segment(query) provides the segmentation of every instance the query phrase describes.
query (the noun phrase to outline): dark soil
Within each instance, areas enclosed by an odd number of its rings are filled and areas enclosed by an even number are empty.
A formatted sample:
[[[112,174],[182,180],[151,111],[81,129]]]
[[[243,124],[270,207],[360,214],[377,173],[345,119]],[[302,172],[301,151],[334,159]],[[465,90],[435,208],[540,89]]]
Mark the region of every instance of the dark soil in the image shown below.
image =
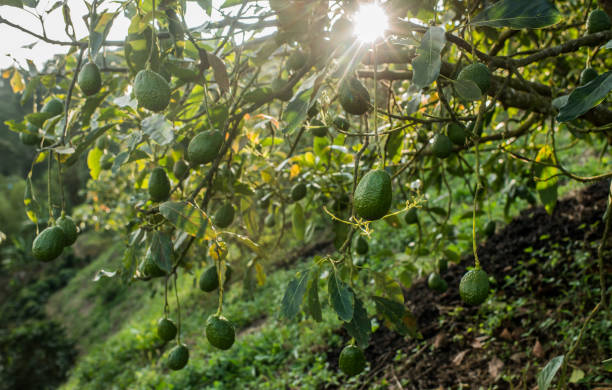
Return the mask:
[[[597,248],[603,233],[602,216],[606,208],[609,182],[599,182],[558,203],[553,215],[548,215],[542,207],[528,208],[478,248],[481,265],[496,280],[494,300],[479,307],[465,307],[459,298],[458,284],[468,265],[473,264],[473,256],[464,257],[460,264],[451,266],[443,276],[449,287],[446,293],[437,294],[427,288],[426,280],[419,280],[404,292],[407,308],[416,316],[422,339],[405,338],[381,326],[372,336],[369,347],[365,351],[371,369],[361,377],[361,388],[370,388],[375,382],[385,387],[400,389],[493,388],[536,389],[536,375],[551,358],[565,353],[571,341],[559,330],[572,328],[576,334],[584,319],[599,300],[597,254]],[[600,362],[612,356],[609,328],[604,328],[601,343],[595,335],[586,335],[571,362],[571,367],[578,367],[585,372],[588,383],[572,384],[570,388],[612,388],[612,374],[603,372]],[[611,252],[605,251],[605,260],[608,287],[612,281]],[[328,352],[329,363],[335,370],[341,347]],[[595,318],[600,324],[607,313],[601,312]],[[577,280],[583,281],[588,286],[576,285]],[[341,333],[348,339],[346,332],[342,328]],[[576,253],[585,253],[579,259]],[[498,321],[491,323],[491,317]]]

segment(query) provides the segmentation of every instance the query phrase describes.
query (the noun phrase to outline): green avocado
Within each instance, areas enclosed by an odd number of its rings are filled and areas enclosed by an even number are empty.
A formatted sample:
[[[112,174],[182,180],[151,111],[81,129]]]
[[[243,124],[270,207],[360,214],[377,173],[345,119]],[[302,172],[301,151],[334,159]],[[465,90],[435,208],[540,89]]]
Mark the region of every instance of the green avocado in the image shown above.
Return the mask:
[[[189,360],[189,351],[186,346],[181,344],[176,346],[171,350],[167,360],[167,364],[168,368],[176,371],[181,369],[185,367]]]
[[[62,253],[66,239],[62,229],[56,225],[45,229],[37,235],[32,244],[32,252],[35,258],[40,261],[47,262],[55,259]]]
[[[160,167],[155,167],[151,173],[149,180],[148,186],[148,190],[151,200],[155,202],[160,202],[165,201],[169,198],[170,194],[171,187],[170,182],[166,173],[164,169]]]
[[[447,290],[448,286],[446,282],[439,274],[435,273],[431,273],[428,278],[428,286],[430,289],[439,293],[443,293]]]
[[[310,122],[310,126],[309,128],[312,134],[316,137],[323,137],[327,136],[328,132],[328,127],[321,121],[317,119],[315,119]]]
[[[64,246],[69,246],[73,244],[77,240],[78,234],[77,228],[74,222],[70,216],[61,216],[56,222],[56,226],[62,229],[65,239]]]
[[[370,109],[370,96],[367,90],[357,78],[353,77],[349,77],[342,82],[340,86],[338,95],[340,103],[343,108],[347,113],[355,115],[363,115]]]
[[[235,332],[234,327],[225,317],[214,315],[207,320],[206,331],[206,336],[210,344],[217,348],[224,350],[230,349],[235,340]]]
[[[370,221],[379,219],[386,215],[392,203],[392,196],[391,179],[388,173],[383,170],[372,170],[365,174],[359,182],[355,190],[354,197],[354,208],[357,215],[362,218]]]
[[[417,209],[413,207],[409,209],[406,213],[404,218],[407,225],[417,224],[418,220]]]
[[[219,282],[216,265],[213,264],[205,270],[200,274],[199,285],[200,289],[205,292],[211,292],[215,290],[219,287]],[[229,282],[231,278],[232,274],[232,268],[226,263],[225,284]]]
[[[457,78],[459,80],[469,80],[475,82],[483,94],[484,94],[489,90],[491,81],[491,72],[485,64],[481,63],[475,63],[467,66],[462,69],[459,74]]]
[[[181,159],[174,164],[173,169],[173,173],[176,178],[180,180],[182,180],[186,179],[189,174],[189,167],[185,161]]]
[[[605,11],[601,9],[595,9],[589,13],[587,20],[587,33],[592,34],[608,30],[612,27],[612,23],[609,17]]]
[[[297,183],[292,187],[291,192],[291,197],[292,201],[297,202],[304,198],[305,197],[307,193],[307,189],[306,184],[302,183]]]
[[[207,130],[196,135],[191,141],[188,146],[187,153],[189,162],[193,167],[201,164],[206,164],[214,160],[218,155],[224,140],[222,133],[218,130]]]
[[[177,332],[177,328],[173,321],[167,318],[162,318],[158,321],[157,330],[157,334],[160,339],[164,341],[171,341],[176,336]]]
[[[452,149],[453,147],[452,142],[449,137],[443,134],[437,134],[434,139],[432,150],[433,154],[437,157],[443,159],[448,158],[452,153]]]
[[[475,269],[467,272],[461,279],[459,289],[460,295],[463,302],[469,305],[479,305],[485,301],[489,293],[489,285],[488,276],[484,270],[480,269]]]
[[[451,142],[459,146],[464,146],[466,142],[467,138],[467,133],[465,127],[461,124],[453,122],[447,126],[447,135]]]
[[[41,112],[50,114],[52,116],[56,116],[62,114],[64,111],[64,106],[63,102],[59,99],[55,97],[51,99],[42,107]]]
[[[369,247],[369,246],[366,240],[361,236],[359,236],[356,241],[356,250],[357,254],[364,255],[368,253]]]
[[[146,255],[144,260],[140,267],[141,273],[146,277],[155,278],[168,275],[167,273],[158,266],[154,261],[149,251]]]
[[[598,75],[597,71],[590,67],[587,67],[581,72],[580,77],[580,84],[583,85],[587,84],[598,76]]]
[[[348,376],[352,376],[356,375],[360,373],[364,370],[366,363],[365,355],[362,349],[357,346],[353,345],[349,345],[344,348],[341,352],[339,359],[339,369],[343,372]]]
[[[166,80],[159,74],[149,69],[145,69],[138,72],[134,81],[134,94],[140,106],[155,112],[163,111],[168,106],[171,95],[171,89]]]
[[[350,125],[349,121],[345,118],[341,116],[340,116],[333,118],[333,125],[338,129],[343,131],[347,131],[350,129]]]
[[[101,88],[102,83],[100,71],[97,65],[92,62],[88,62],[90,63],[85,64],[81,70],[78,75],[77,82],[80,88],[85,95],[88,96],[96,94]]]
[[[235,213],[235,210],[231,203],[226,203],[219,208],[215,213],[213,217],[213,222],[215,226],[222,229],[230,226],[233,221]]]
[[[271,88],[274,93],[276,93],[282,90],[286,87],[287,83],[287,81],[280,79],[276,79],[271,83]],[[290,101],[293,96],[293,93],[292,89],[289,89],[284,92],[277,97],[282,101],[286,102]]]

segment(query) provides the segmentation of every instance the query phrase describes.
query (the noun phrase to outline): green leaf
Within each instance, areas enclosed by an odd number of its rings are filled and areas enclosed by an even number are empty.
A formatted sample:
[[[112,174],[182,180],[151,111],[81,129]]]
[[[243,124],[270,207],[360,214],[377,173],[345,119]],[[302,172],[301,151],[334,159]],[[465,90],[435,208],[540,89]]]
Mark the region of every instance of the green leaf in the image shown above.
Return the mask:
[[[107,131],[115,126],[115,124],[109,124],[89,132],[85,138],[77,146],[75,152],[64,163],[69,166],[75,163],[79,158],[84,151],[88,148],[101,136]],[[89,164],[89,155],[88,157],[88,166]],[[98,156],[101,157],[102,153]]]
[[[39,205],[35,198],[32,187],[32,172],[30,171],[26,179],[26,184],[24,196],[24,204],[26,212],[27,217],[34,223],[38,223]]]
[[[255,204],[251,200],[251,198],[243,197],[240,202],[241,206],[241,212],[243,223],[244,223],[248,233],[252,237],[258,237],[260,234],[259,218],[257,213]],[[234,191],[234,193],[238,193],[238,191]]]
[[[363,302],[359,298],[355,296],[354,311],[353,318],[349,323],[345,323],[344,326],[350,336],[354,338],[357,344],[362,348],[367,348],[370,339],[371,329],[371,324],[366,310],[363,305]]]
[[[83,127],[90,126],[91,116],[95,111],[106,98],[110,94],[110,90],[102,94],[98,94],[88,97],[83,105],[79,111],[80,118],[82,123]]]
[[[112,26],[114,18],[118,15],[115,13],[105,12],[97,16],[95,22],[91,23],[92,27],[90,31],[89,48],[92,58],[94,58],[98,53]]]
[[[546,0],[502,0],[490,5],[472,19],[471,24],[478,26],[501,27],[508,27],[514,29],[518,29],[529,28],[534,29],[547,27],[556,24],[562,20],[562,16],[555,6]]]
[[[162,232],[154,231],[152,235],[151,242],[149,249],[149,254],[156,265],[161,269],[169,273],[172,271],[173,260],[174,258],[173,245],[169,236]]]
[[[608,359],[607,359],[601,362],[603,369],[604,369],[609,372],[612,372],[612,358]]]
[[[570,121],[579,117],[600,103],[612,89],[612,70],[600,75],[585,85],[579,87],[572,91],[568,98],[567,102],[560,110],[557,119],[560,122]]]
[[[348,289],[346,285],[338,278],[335,270],[330,273],[328,281],[328,290],[332,306],[342,321],[348,322],[352,320],[353,316],[353,294]]]
[[[206,12],[209,17],[211,16],[212,10],[212,0],[196,0],[197,4]]]
[[[459,262],[460,260],[460,254],[450,249],[445,249],[443,252],[444,256],[449,260],[453,262]]]
[[[31,78],[29,82],[28,82],[20,100],[20,102],[21,106],[25,105],[32,96],[37,87],[40,85],[40,76],[36,76],[32,78]]]
[[[97,180],[101,171],[100,160],[103,154],[103,151],[97,148],[94,148],[89,151],[87,158],[87,165],[89,169],[91,177],[95,180]]]
[[[482,93],[480,89],[476,83],[470,80],[454,80],[453,85],[456,91],[460,98],[467,101],[475,101],[481,99]]]
[[[307,92],[305,93],[295,95],[293,99],[289,103],[286,110],[283,114],[283,119],[287,122],[287,126],[283,130],[284,133],[290,134],[306,119],[308,111],[310,107],[310,93]]]
[[[440,27],[430,27],[425,34],[417,51],[418,56],[412,61],[413,71],[413,76],[412,81],[418,88],[425,88],[438,78],[440,72],[441,62],[441,51],[446,42],[445,33],[444,29]]]
[[[585,376],[585,372],[582,370],[578,368],[574,368],[571,375],[569,379],[569,383],[577,383],[582,380]]]
[[[320,272],[317,268],[317,270],[313,272],[308,284],[308,294],[307,298],[308,312],[315,321],[320,322],[323,320],[321,306],[318,293]]]
[[[388,328],[395,331],[402,335],[410,334],[413,338],[417,336],[416,327],[416,321],[411,313],[407,311],[404,305],[395,301],[378,296],[374,296],[373,299],[374,300],[377,312],[385,321]]]
[[[378,293],[382,294],[388,298],[403,305],[404,301],[403,293],[400,285],[392,278],[388,275],[381,272],[371,271],[374,277],[375,285]]]
[[[223,92],[229,92],[230,87],[230,83],[225,63],[221,59],[215,55],[211,53],[207,53],[209,63],[213,70],[215,80]]]
[[[8,127],[9,130],[14,132],[16,133],[29,132],[27,129],[26,125],[22,122],[17,122],[14,120],[8,120],[3,123]]]
[[[300,241],[304,241],[305,231],[305,227],[306,223],[302,206],[298,203],[296,203],[293,209],[292,220],[292,224],[293,232],[296,238]]]
[[[550,360],[537,377],[537,384],[539,390],[548,390],[551,384],[554,377],[561,366],[565,356],[561,355]]]
[[[26,121],[30,123],[39,128],[42,128],[45,121],[53,116],[51,113],[45,112],[38,112],[34,113],[30,113],[25,116]]]
[[[321,90],[320,85],[324,79],[325,73],[319,72],[304,80],[304,81],[292,99],[288,104],[283,116],[283,120],[287,122],[287,126],[283,129],[283,133],[290,134],[297,128],[300,126],[307,116],[307,112],[318,98]]]
[[[127,283],[132,280],[132,278],[136,270],[137,266],[136,252],[137,246],[128,245],[124,253],[122,261],[122,266],[123,266],[121,274],[121,278],[124,283]]]
[[[150,139],[154,141],[158,144],[164,146],[170,144],[174,139],[174,134],[173,130],[172,125],[163,115],[159,114],[155,114],[146,118],[141,122],[141,126],[144,133],[148,135]]]
[[[225,237],[227,237],[236,240],[239,244],[243,245],[257,254],[260,258],[267,258],[268,254],[262,247],[262,246],[256,243],[246,236],[231,232],[227,231],[222,231],[224,232],[219,233]]]
[[[242,4],[243,0],[226,0],[220,8],[222,9]]]
[[[536,164],[534,171],[537,178],[536,186],[540,199],[544,205],[548,214],[552,214],[558,198],[558,179],[559,169],[553,166],[545,166],[538,164]],[[554,155],[551,147],[546,145],[540,149],[536,157],[535,161],[545,163],[555,163]]]
[[[281,313],[286,317],[290,319],[294,318],[299,311],[306,290],[309,273],[308,271],[304,271],[299,278],[293,278],[288,285],[281,303]]]
[[[203,235],[206,229],[208,220],[204,212],[192,205],[186,202],[176,202],[168,201],[160,205],[159,208],[160,213],[177,228],[184,231],[190,235],[196,237]]]
[[[0,6],[5,6],[3,5],[9,6],[21,8],[23,8],[23,5],[21,0],[0,0]]]

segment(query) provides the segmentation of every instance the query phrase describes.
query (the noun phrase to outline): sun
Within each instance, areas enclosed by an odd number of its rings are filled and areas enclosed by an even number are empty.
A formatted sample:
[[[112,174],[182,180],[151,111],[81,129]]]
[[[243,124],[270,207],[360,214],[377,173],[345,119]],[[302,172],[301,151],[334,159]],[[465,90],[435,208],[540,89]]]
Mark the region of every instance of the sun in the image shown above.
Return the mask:
[[[367,4],[361,6],[359,10],[354,17],[354,23],[355,25],[354,32],[358,39],[359,40],[366,43],[373,42],[377,39],[382,37],[385,31],[388,27],[388,20],[387,16],[382,8],[375,4]]]

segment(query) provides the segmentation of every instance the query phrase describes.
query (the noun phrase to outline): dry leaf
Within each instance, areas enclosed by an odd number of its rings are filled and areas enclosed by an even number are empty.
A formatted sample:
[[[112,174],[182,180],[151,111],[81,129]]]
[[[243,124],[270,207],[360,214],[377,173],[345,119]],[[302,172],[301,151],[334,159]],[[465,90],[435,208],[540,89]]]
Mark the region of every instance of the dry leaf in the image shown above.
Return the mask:
[[[439,348],[442,344],[443,341],[445,337],[446,336],[442,333],[438,333],[435,337],[433,342],[433,346],[435,349]]]
[[[209,63],[213,69],[214,76],[217,83],[223,92],[228,92],[230,88],[230,83],[225,64],[220,58],[215,55],[211,53],[207,53]]]
[[[504,364],[499,358],[495,357],[489,362],[488,366],[488,370],[490,375],[496,380],[498,379],[501,374],[501,370],[504,366]]]
[[[488,338],[488,336],[479,336],[481,337],[477,337],[471,344],[472,348],[478,349],[483,347],[483,342],[487,340]]]
[[[526,353],[524,352],[519,352],[512,354],[510,357],[511,360],[517,363],[519,363],[524,359],[526,358]]]
[[[544,356],[544,352],[541,344],[539,341],[539,339],[536,339],[536,342],[532,349],[532,352],[536,357],[541,358]]]
[[[471,343],[471,347],[475,349],[479,349],[482,348],[483,345],[481,341],[477,339],[476,339]]]
[[[461,365],[462,362],[465,356],[469,351],[470,350],[465,350],[460,352],[453,358],[452,363],[457,366]]]
[[[510,341],[513,339],[512,335],[507,328],[504,328],[499,337],[506,340]]]

